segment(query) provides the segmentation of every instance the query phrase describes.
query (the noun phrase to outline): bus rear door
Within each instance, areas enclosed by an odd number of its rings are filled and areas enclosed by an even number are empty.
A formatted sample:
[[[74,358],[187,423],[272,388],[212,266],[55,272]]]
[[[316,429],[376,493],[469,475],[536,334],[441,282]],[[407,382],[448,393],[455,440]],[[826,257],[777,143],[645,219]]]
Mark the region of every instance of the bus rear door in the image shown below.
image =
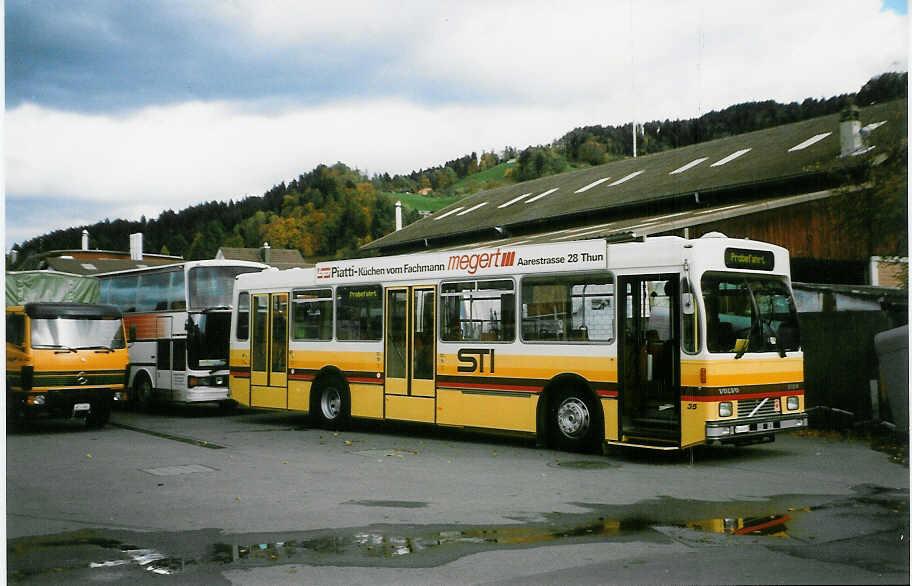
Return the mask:
[[[428,422],[435,423],[436,391],[435,386],[436,298],[434,286],[392,287],[386,290],[385,371],[385,416],[389,419]]]

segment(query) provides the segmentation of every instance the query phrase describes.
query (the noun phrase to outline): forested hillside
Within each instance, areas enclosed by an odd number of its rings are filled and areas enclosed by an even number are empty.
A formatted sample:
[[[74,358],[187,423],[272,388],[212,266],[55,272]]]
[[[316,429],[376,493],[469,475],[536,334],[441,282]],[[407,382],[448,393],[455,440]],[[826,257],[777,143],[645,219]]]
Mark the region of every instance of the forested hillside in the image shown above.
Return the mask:
[[[157,219],[136,221],[112,220],[55,231],[14,246],[22,260],[45,251],[78,248],[83,228],[90,232],[92,249],[126,250],[130,233],[143,232],[145,251],[177,255],[190,259],[212,258],[221,246],[258,247],[267,241],[274,248],[298,248],[306,258],[339,258],[356,255],[358,247],[393,230],[395,193],[414,194],[404,198],[406,224],[419,218],[418,209],[436,209],[445,203],[439,198],[453,199],[502,184],[530,179],[631,156],[633,124],[619,126],[588,126],[574,129],[547,145],[529,146],[521,151],[509,146],[499,153],[470,153],[433,168],[418,170],[406,175],[377,174],[370,178],[340,162],[332,166],[320,165],[288,182],[281,182],[263,194],[236,201],[208,202],[178,211],[166,210]],[[839,112],[851,99],[860,106],[907,97],[908,73],[886,73],[870,80],[857,93],[787,104],[769,101],[740,104],[693,119],[644,122],[640,130],[637,153],[642,155]],[[416,194],[428,192],[426,198]]]

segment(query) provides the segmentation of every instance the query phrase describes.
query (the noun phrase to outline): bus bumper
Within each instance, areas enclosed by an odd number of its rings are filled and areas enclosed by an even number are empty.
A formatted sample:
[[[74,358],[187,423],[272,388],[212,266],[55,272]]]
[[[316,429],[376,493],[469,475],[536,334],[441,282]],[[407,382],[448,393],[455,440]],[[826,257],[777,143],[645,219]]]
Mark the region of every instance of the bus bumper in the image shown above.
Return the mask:
[[[181,391],[175,391],[174,398],[175,402],[194,403],[219,402],[230,400],[230,391],[228,386],[197,386]]]
[[[706,437],[707,443],[716,444],[745,444],[771,441],[774,434],[778,432],[806,428],[808,424],[807,416],[804,412],[774,417],[706,422]]]

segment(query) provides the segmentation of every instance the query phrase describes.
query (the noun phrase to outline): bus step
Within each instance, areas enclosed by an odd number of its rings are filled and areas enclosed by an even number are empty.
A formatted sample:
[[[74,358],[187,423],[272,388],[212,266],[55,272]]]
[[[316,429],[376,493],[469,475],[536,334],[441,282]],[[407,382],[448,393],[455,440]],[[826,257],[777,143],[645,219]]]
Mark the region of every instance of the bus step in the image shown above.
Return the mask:
[[[624,440],[629,442],[644,443],[655,445],[677,445],[679,442],[679,432],[677,428],[658,428],[652,427],[648,428],[642,427],[638,427],[624,432]]]

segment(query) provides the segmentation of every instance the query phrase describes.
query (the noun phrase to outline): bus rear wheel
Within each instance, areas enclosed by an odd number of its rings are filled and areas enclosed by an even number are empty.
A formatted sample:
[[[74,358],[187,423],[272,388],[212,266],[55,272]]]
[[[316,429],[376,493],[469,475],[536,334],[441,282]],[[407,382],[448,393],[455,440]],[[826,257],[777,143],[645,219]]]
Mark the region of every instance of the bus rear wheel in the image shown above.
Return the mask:
[[[567,389],[559,392],[550,404],[549,415],[550,432],[555,447],[566,451],[587,453],[595,450],[598,446],[602,437],[600,428],[601,424],[593,399],[587,394],[574,389]]]
[[[347,427],[350,417],[350,395],[346,384],[341,378],[331,377],[320,382],[314,389],[311,401],[311,415],[315,425],[328,429],[338,430]]]

